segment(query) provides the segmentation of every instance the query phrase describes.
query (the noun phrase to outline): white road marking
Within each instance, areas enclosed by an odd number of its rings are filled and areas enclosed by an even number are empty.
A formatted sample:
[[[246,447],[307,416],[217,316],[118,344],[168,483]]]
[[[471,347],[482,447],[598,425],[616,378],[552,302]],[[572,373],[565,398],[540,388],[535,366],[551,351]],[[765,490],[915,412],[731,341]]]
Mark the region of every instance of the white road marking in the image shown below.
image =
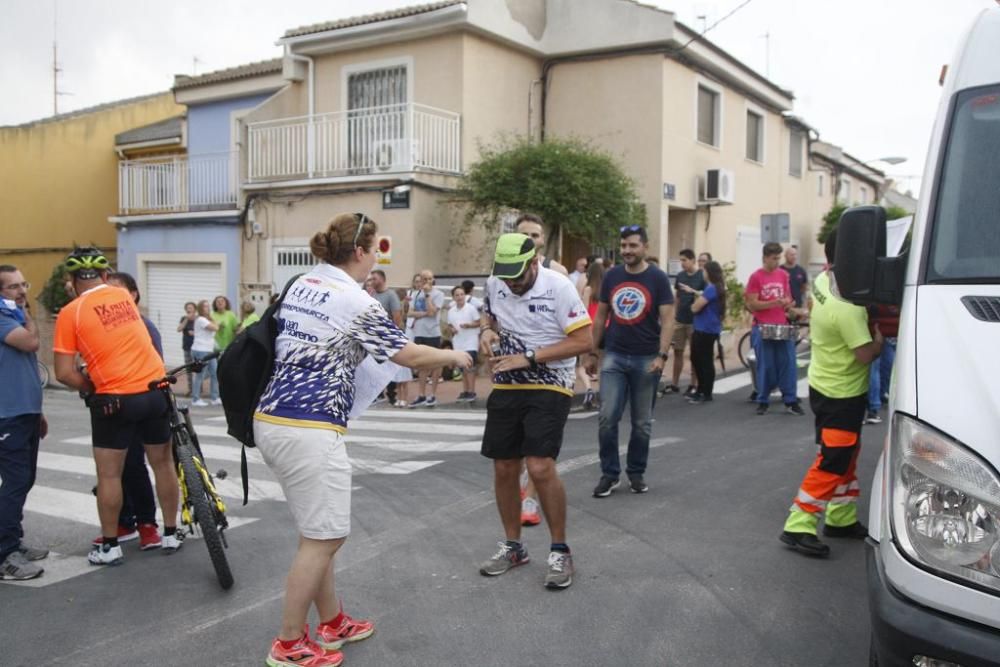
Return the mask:
[[[28,495],[24,509],[28,512],[36,513],[59,519],[63,519],[96,527],[100,526],[97,514],[96,499],[92,494],[70,491],[36,484]]]

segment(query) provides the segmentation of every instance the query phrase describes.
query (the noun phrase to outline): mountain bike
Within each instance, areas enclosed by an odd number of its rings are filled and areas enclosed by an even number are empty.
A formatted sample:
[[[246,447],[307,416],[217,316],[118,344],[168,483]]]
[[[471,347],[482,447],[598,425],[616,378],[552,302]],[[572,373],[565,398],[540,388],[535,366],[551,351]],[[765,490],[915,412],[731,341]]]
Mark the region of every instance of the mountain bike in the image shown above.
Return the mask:
[[[234,580],[225,551],[229,547],[224,533],[228,525],[225,504],[215,487],[213,477],[205,465],[196,433],[187,407],[178,407],[171,385],[177,382],[178,376],[189,371],[196,373],[201,371],[205,362],[217,357],[216,353],[203,359],[168,371],[166,376],[149,384],[150,390],[162,391],[168,401],[173,454],[178,471],[181,495],[181,524],[186,528],[186,535],[194,535],[196,526],[200,531],[209,553],[212,564],[221,587],[227,591],[233,584]]]

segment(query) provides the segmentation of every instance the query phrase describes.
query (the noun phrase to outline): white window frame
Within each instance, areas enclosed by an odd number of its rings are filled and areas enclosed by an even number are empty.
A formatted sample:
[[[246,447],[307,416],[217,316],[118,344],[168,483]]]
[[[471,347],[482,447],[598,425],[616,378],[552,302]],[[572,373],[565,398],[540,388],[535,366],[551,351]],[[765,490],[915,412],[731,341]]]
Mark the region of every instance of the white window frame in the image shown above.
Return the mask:
[[[696,77],[695,82],[693,107],[694,115],[694,138],[697,144],[720,151],[723,149],[724,123],[724,91],[721,87],[702,77]],[[701,141],[698,137],[698,101],[699,97],[698,92],[701,87],[717,95],[717,103],[714,116],[716,126],[715,129],[715,135],[716,143],[706,143]]]
[[[868,188],[864,185],[859,185],[859,202],[861,205],[865,205],[869,203],[867,200],[868,196]]]
[[[340,106],[343,111],[348,111],[349,93],[348,81],[351,75],[363,72],[402,66],[406,66],[407,78],[407,103],[412,103],[414,99],[414,58],[410,56],[399,57],[367,61],[348,64],[341,67],[341,102]]]
[[[852,204],[851,198],[852,194],[852,182],[848,177],[841,176],[838,184],[836,200],[837,202],[842,203],[848,206]]]
[[[817,196],[821,197],[824,196],[824,173],[819,173],[817,176],[817,186],[818,184],[817,192]]]
[[[757,115],[761,120],[760,124],[759,145],[759,160],[754,159],[744,154],[745,159],[750,163],[763,166],[766,162],[767,113],[761,108],[745,100],[744,109],[744,121],[750,113]],[[744,123],[744,152],[746,141],[746,123]]]

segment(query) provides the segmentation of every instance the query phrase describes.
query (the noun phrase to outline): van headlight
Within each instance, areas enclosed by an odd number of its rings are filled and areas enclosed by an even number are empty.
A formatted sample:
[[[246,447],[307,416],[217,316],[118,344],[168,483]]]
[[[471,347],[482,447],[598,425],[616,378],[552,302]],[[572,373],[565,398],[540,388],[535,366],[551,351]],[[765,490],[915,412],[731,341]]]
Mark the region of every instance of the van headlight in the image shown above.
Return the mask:
[[[909,557],[927,567],[1000,591],[1000,479],[990,465],[959,443],[936,430],[910,417],[897,413],[893,420],[890,443],[892,515],[893,534],[898,544]]]

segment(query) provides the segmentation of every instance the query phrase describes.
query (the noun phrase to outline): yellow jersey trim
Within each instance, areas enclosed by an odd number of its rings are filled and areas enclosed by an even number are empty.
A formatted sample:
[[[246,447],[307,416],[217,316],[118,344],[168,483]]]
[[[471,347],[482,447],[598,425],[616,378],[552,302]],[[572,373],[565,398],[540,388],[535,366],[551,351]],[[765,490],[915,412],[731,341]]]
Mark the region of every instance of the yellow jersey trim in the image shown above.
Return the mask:
[[[516,384],[512,385],[498,384],[493,384],[493,389],[500,390],[546,390],[553,391],[567,395],[571,397],[574,396],[574,392],[565,388],[553,385],[533,384]]]
[[[346,428],[336,424],[325,422],[295,419],[270,415],[258,412],[254,412],[254,419],[268,423],[303,428],[309,428],[327,430],[331,430],[342,434],[346,434]]]
[[[566,329],[564,333],[568,335],[574,331],[579,329],[585,326],[592,325],[592,321],[589,317],[586,321],[582,320],[573,324]]]

